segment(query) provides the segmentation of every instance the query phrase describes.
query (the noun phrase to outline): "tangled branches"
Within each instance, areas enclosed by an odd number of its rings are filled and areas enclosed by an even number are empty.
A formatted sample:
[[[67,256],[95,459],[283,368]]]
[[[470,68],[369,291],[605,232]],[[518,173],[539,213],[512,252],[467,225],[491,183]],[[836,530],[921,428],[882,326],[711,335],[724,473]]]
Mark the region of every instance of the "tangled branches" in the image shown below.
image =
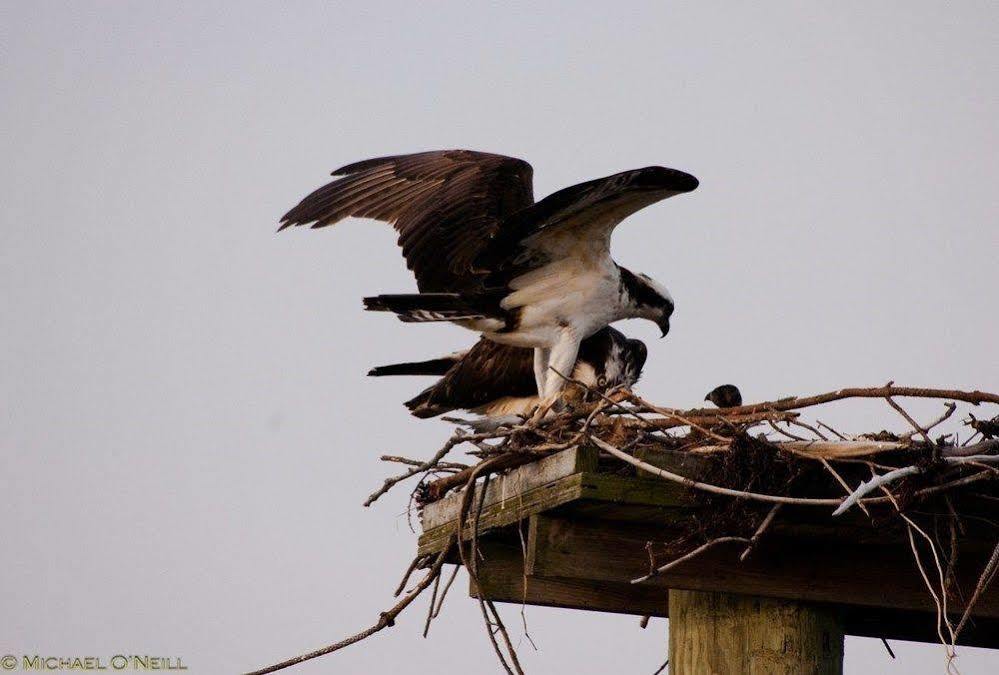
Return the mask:
[[[967,413],[963,420],[973,433],[960,443],[956,431],[933,440],[931,436],[956,415],[960,405],[999,404],[999,395],[986,392],[887,386],[844,389],[812,396],[792,397],[722,409],[708,408],[680,409],[656,405],[626,390],[594,391],[567,377],[569,385],[585,389],[581,404],[514,426],[470,434],[458,429],[428,461],[387,455],[383,459],[407,466],[403,472],[390,478],[363,503],[367,507],[407,478],[421,477],[411,496],[418,506],[441,499],[451,491],[462,490],[457,533],[436,558],[415,560],[405,578],[419,567],[430,568],[420,582],[370,628],[340,642],[256,672],[270,672],[335,651],[393,625],[394,618],[424,590],[433,587],[423,634],[440,611],[453,575],[439,595],[441,570],[446,558],[461,563],[477,587],[479,520],[489,478],[572,447],[594,447],[600,450],[602,471],[632,471],[683,486],[716,516],[676,541],[666,542],[670,557],[650,564],[649,573],[631,581],[641,584],[715,548],[730,545],[742,547],[738,560],[745,561],[790,508],[821,509],[836,519],[857,508],[878,524],[892,520],[906,531],[913,559],[937,609],[939,635],[950,656],[976,602],[999,570],[999,542],[957,618],[953,621],[947,599],[962,596],[954,572],[964,520],[956,503],[969,500],[998,500],[990,491],[999,473],[999,416],[983,418]],[[806,421],[801,411],[845,399],[867,399],[887,405],[905,426],[904,431],[861,434],[844,433],[818,420]],[[479,596],[478,602],[491,644],[504,670],[511,675],[523,672],[507,630],[492,602]],[[706,459],[711,469],[699,475],[642,459],[651,451],[665,451]],[[895,399],[914,398],[943,401],[943,410],[934,419],[922,424]],[[445,460],[459,446],[476,462],[469,464]],[[946,514],[931,513],[933,527],[926,526],[926,505],[945,504]],[[937,532],[941,517],[947,529],[946,543]],[[999,524],[990,534],[999,537]]]

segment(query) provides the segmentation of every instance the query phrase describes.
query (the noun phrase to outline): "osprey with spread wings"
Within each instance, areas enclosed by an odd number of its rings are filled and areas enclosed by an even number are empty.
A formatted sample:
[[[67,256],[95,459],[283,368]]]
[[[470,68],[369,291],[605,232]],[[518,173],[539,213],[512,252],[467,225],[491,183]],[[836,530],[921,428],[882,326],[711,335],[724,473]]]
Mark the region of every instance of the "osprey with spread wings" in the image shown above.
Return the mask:
[[[475,331],[491,341],[507,346],[533,349],[532,368],[537,390],[546,404],[554,401],[566,381],[549,370],[567,375],[573,371],[582,341],[617,320],[640,317],[655,322],[666,335],[675,304],[665,286],[620,266],[610,256],[610,233],[623,219],[648,205],[697,188],[698,180],[684,172],[657,166],[627,171],[566,188],[534,202],[531,165],[520,159],[466,150],[447,150],[377,158],[348,165],[333,172],[339,178],[309,195],[283,217],[281,229],[294,225],[329,226],[351,215],[393,223],[409,268],[416,276],[419,293],[365,297],[366,309],[393,312],[406,322],[449,321]]]

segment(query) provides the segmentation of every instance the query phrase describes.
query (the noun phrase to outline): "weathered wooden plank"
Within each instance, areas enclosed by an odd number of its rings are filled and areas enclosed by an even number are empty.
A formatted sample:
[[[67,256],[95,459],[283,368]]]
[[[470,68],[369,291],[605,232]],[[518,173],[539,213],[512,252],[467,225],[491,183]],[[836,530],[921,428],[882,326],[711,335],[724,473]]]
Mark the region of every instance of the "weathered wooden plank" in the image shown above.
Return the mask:
[[[656,514],[663,518],[667,512],[666,507],[673,507],[690,502],[683,488],[656,480],[630,478],[584,471],[532,487],[521,493],[492,492],[492,484],[486,491],[486,505],[492,497],[492,503],[484,506],[479,520],[481,533],[513,524],[535,513],[557,509],[567,504],[580,505],[599,503],[614,507],[626,506],[630,507],[639,506],[654,509]],[[424,531],[419,540],[418,554],[437,553],[456,529],[456,520],[460,506],[460,494],[448,496],[448,500],[457,500],[456,505],[447,506],[447,511],[434,516],[435,521],[442,519],[444,513],[452,517],[443,520],[443,524]],[[585,455],[574,455],[572,467],[586,466],[593,458]],[[550,475],[569,470],[571,462],[566,462],[557,466]],[[470,535],[470,531],[462,530],[466,540]],[[525,479],[524,485],[532,483]]]
[[[539,486],[509,499],[503,500],[483,508],[479,518],[479,528],[480,536],[498,528],[509,526],[539,512],[554,509],[559,506],[579,499],[583,474],[577,473],[551,483]],[[422,534],[419,539],[418,554],[423,555],[439,552],[457,529],[457,520],[454,519]],[[469,522],[462,529],[463,539],[468,540],[472,535],[472,528]]]
[[[519,538],[509,533],[498,533],[481,538],[480,545],[483,557],[478,568],[484,597],[497,602],[566,608],[580,610],[663,617],[668,615],[668,591],[659,586],[604,582],[581,579],[548,578],[529,575],[525,592],[522,553]],[[838,603],[825,605],[842,613],[846,634],[857,636],[927,642],[937,642],[935,612],[903,610]],[[999,649],[999,619],[978,617],[966,626],[957,644]],[[470,583],[470,595],[477,598],[478,590]]]
[[[899,609],[929,611],[935,608],[908,549],[897,546],[843,545],[840,541],[821,538],[786,538],[775,535],[762,540],[753,555],[742,564],[737,560],[743,546],[726,544],[711,550],[644,583],[662,588],[720,592]],[[668,540],[672,534],[669,529],[540,515],[532,519],[529,534],[528,573],[535,576],[618,583],[625,583],[650,571],[646,542]],[[962,588],[973,588],[987,556],[980,551],[968,550],[959,555],[957,573]],[[974,616],[999,618],[999,587],[994,587],[982,595],[974,610]],[[954,611],[962,605],[956,597],[949,604]]]
[[[587,473],[582,474],[581,498],[623,506],[681,507],[691,505],[692,501],[688,489],[678,484],[656,479],[639,478],[600,473]]]
[[[480,545],[484,558],[480,561],[478,575],[484,598],[499,602],[577,609],[604,612],[663,617],[667,615],[668,594],[665,590],[639,587],[628,584],[611,584],[581,580],[538,578],[524,575],[523,556],[519,541],[490,537],[481,540]],[[480,590],[470,581],[470,595],[477,598]]]
[[[486,490],[484,506],[515,500],[517,496],[570,475],[586,471],[596,471],[597,453],[593,448],[571,448],[512,470],[504,475],[494,476]],[[421,513],[421,521],[424,531],[429,531],[457,518],[462,500],[462,492],[453,492],[438,501],[425,505]],[[480,486],[477,486],[473,503],[477,503]]]

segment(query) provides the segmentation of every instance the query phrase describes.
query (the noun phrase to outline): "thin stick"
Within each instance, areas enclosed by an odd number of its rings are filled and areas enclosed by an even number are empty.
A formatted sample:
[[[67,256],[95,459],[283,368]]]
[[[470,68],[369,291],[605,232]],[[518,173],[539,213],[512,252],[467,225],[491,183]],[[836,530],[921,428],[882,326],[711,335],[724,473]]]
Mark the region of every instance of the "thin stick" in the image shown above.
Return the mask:
[[[730,439],[719,435],[708,429],[698,424],[687,416],[681,414],[677,411],[659,407],[649,402],[634,394],[630,394],[629,398],[636,403],[654,412],[679,421],[681,425],[688,426],[699,431],[703,434],[726,444]],[[721,417],[719,414],[714,417]],[[648,422],[643,418],[643,422]]]
[[[515,649],[512,644],[507,630],[494,604],[491,600],[486,600],[485,602],[494,619],[497,628],[503,640],[515,670],[518,675],[523,675],[523,670],[521,666]]]
[[[379,460],[386,462],[399,463],[411,466],[422,466],[425,462],[400,456],[390,455],[382,455]],[[469,468],[467,464],[452,462],[438,462],[434,468],[451,469],[462,469]]]
[[[513,428],[475,434],[465,434],[459,431],[452,436],[433,457],[420,465],[412,467],[402,474],[385,479],[381,488],[370,495],[363,504],[365,507],[369,506],[386,493],[395,485],[417,474],[427,471],[436,466],[439,461],[454,447],[463,443],[505,437],[523,430],[523,426]]]
[[[438,574],[435,580],[429,604],[423,632],[423,637],[426,638],[428,634],[431,622],[433,619],[433,612],[436,603],[440,582],[440,575]]]
[[[945,403],[945,412],[938,418],[923,428],[928,432],[937,426],[941,424],[951,417],[958,407],[955,402]],[[909,437],[910,437],[915,434],[910,434]]]
[[[751,552],[762,535],[770,525],[783,504],[774,504],[749,540],[749,542],[739,558],[740,562],[744,562]]]
[[[797,418],[799,414],[795,412],[766,411],[739,415],[729,415],[726,409],[709,411],[698,416],[684,417],[669,413],[667,418],[642,418],[643,422],[640,426],[644,428],[652,428],[661,431],[687,426],[693,423],[695,428],[701,428],[705,425],[725,423],[731,425],[750,425],[768,420],[781,421],[789,421]],[[601,421],[602,426],[617,423],[612,419]],[[626,420],[628,426],[637,426],[632,420]]]
[[[819,458],[822,464],[827,470],[844,489],[848,497],[853,491],[839,473],[834,469],[829,461],[824,458]],[[869,518],[871,514],[863,503],[859,503],[858,506]]]
[[[664,479],[672,481],[691,488],[732,497],[750,499],[770,503],[776,503],[821,506],[838,506],[842,500],[829,498],[797,498],[778,495],[765,494],[736,490],[694,480],[668,471],[644,462],[593,436],[591,440],[601,449],[626,462]]]
[[[972,610],[981,595],[995,577],[996,572],[999,567],[999,543],[998,541],[989,560],[982,572],[977,583],[975,590],[966,606],[957,626],[954,630],[955,641],[962,630],[969,618]]]
[[[437,618],[442,608],[446,596],[456,578],[461,566],[459,565],[455,565],[451,575],[445,585],[441,593],[432,617]]]
[[[933,446],[934,444],[932,440],[929,436],[926,429],[921,426],[899,405],[889,396],[885,398],[888,404],[907,420],[914,429],[918,433],[922,436],[928,445]]]
[[[789,424],[801,427],[806,429],[810,431],[823,441],[829,441],[828,437],[820,431],[814,427],[808,424],[796,419],[791,419],[786,421]]]
[[[867,481],[862,482],[840,505],[833,513],[833,517],[840,515],[850,508],[866,495],[875,490],[893,481],[909,476],[924,473],[925,469],[920,466],[912,465],[893,470],[881,475],[877,475]],[[972,455],[970,456],[948,457],[940,458],[944,463],[955,465],[969,464],[975,465],[999,462],[999,455]],[[987,471],[993,471],[992,467],[987,467]]]
[[[808,439],[793,434],[789,431],[784,430],[779,427],[776,423],[769,419],[766,420],[768,424],[773,430],[782,435],[792,440],[797,441],[803,441],[807,442]]]
[[[861,500],[861,498],[883,486],[901,478],[922,473],[923,469],[921,467],[913,465],[893,470],[881,475],[876,475],[869,480],[863,482],[849,495],[845,498],[842,502],[833,512],[832,516],[839,516]]]
[[[416,556],[411,562],[404,574],[392,597],[398,597],[404,589],[410,577],[417,567],[425,560],[425,556]]]
[[[744,537],[730,536],[726,536],[713,539],[682,556],[681,556],[662,566],[657,568],[647,575],[630,580],[631,585],[641,583],[661,574],[678,565],[697,556],[706,550],[718,544],[734,542],[749,543],[751,540]]]
[[[433,565],[427,574],[413,590],[387,611],[381,613],[377,622],[370,627],[350,637],[322,648],[246,674],[248,675],[266,675],[339,650],[361,641],[382,630],[395,624],[395,618],[425,590],[439,574],[446,555],[454,541],[452,537],[437,556]]]
[[[478,604],[486,625],[487,635],[502,666],[509,675],[514,675],[514,671],[508,663],[491,628],[491,621],[485,601],[482,597],[481,588],[476,571],[478,551],[477,549],[479,520],[486,490],[482,488],[480,494],[479,509],[474,518],[472,534],[470,545],[470,560],[466,557],[463,541],[462,526],[468,514],[475,491],[475,482],[479,474],[485,472],[486,478],[490,477],[487,470],[502,458],[496,458],[482,462],[474,467],[466,483],[457,521],[456,541],[460,558],[478,592]],[[524,675],[518,666],[517,675]]]
[[[891,386],[864,388],[846,388],[831,392],[811,396],[801,397],[794,396],[778,400],[746,405],[724,409],[727,415],[749,414],[769,410],[785,411],[802,409],[849,398],[869,398],[904,397],[958,400],[976,405],[983,403],[999,404],[999,394],[977,391],[970,391]],[[713,410],[704,408],[679,411],[687,417],[705,416]]]

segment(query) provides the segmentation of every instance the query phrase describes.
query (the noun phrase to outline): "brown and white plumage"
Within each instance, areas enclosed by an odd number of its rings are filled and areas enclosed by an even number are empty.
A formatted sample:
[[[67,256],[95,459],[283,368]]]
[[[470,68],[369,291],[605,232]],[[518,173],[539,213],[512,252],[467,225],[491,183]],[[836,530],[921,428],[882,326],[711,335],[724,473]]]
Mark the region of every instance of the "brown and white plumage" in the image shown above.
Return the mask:
[[[505,345],[534,348],[533,370],[538,389],[551,399],[565,384],[548,370],[566,373],[573,368],[581,341],[615,321],[627,318],[646,318],[667,332],[674,302],[665,288],[645,275],[635,274],[617,265],[610,256],[611,231],[627,216],[655,202],[697,188],[697,179],[683,172],[656,166],[628,171],[563,189],[537,202],[533,202],[531,166],[519,159],[464,150],[447,150],[379,158],[348,165],[333,173],[341,178],[312,193],[282,219],[282,227],[312,223],[314,228],[329,225],[351,215],[389,221],[397,230],[404,255],[417,280],[419,294],[386,295],[364,298],[367,309],[393,312],[406,322],[451,321]]]
[[[436,375],[440,380],[405,403],[416,417],[426,418],[457,410],[465,410],[492,418],[526,415],[539,404],[539,396],[533,373],[533,355],[531,350],[504,345],[482,338],[471,349],[427,361],[396,364],[374,368],[368,374],[372,376],[403,375]],[[628,338],[614,328],[606,327],[583,341],[571,377],[591,387],[601,389],[619,385],[632,386],[638,381],[647,356],[646,346],[641,341]]]

